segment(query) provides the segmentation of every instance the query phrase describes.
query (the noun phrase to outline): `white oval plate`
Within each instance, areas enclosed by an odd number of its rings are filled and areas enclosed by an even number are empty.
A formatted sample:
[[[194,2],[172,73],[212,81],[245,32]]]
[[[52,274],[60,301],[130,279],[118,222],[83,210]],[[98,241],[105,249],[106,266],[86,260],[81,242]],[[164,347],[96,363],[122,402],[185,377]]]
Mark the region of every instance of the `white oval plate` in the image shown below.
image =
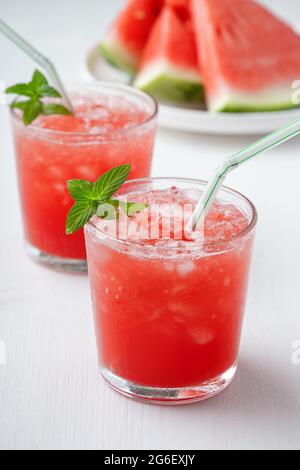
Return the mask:
[[[214,113],[204,110],[160,104],[159,125],[164,128],[199,133],[204,133],[226,135],[239,135],[264,134],[275,130],[285,124],[296,119],[300,116],[300,109],[270,112],[244,113]],[[125,84],[129,84],[130,79],[128,75],[111,66],[101,55],[99,44],[97,44],[87,52],[84,57],[82,66],[84,79],[91,82],[100,81],[110,81]]]

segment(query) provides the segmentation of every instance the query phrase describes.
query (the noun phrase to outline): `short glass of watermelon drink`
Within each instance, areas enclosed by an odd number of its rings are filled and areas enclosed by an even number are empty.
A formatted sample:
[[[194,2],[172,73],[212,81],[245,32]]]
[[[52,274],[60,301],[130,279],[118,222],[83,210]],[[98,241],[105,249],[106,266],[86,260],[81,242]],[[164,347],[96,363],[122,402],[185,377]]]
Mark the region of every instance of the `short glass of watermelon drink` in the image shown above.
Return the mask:
[[[239,193],[224,187],[205,221],[204,229],[196,233],[194,238],[185,237],[182,228],[190,216],[206,182],[181,179],[145,179],[127,182],[119,191],[117,197],[147,205],[146,209],[129,219],[124,215],[115,220],[105,220],[95,217],[85,227],[90,278],[101,374],[111,387],[127,396],[156,404],[179,404],[202,400],[215,395],[225,389],[233,379],[236,371],[248,283],[248,278],[257,218],[256,210],[250,201]]]
[[[70,94],[75,111],[74,116],[62,116],[56,115],[39,117],[32,125],[25,127],[16,111],[12,111],[12,122],[19,180],[20,195],[22,207],[27,251],[34,259],[57,268],[72,271],[86,271],[86,253],[83,230],[68,237],[65,233],[65,221],[73,202],[67,190],[66,182],[71,179],[97,180],[100,175],[113,167],[124,164],[131,164],[131,177],[137,178],[150,176],[153,149],[156,127],[157,105],[151,97],[130,87],[102,83],[98,85],[79,85],[74,87]]]

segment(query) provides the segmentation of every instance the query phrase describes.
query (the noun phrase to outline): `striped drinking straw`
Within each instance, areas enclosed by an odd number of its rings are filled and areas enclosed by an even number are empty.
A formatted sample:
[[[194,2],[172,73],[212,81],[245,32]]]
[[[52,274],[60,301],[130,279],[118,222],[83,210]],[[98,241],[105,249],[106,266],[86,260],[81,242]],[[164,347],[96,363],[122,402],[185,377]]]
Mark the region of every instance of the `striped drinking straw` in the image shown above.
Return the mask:
[[[285,126],[284,126],[253,144],[225,159],[216,169],[208,183],[187,225],[187,231],[192,232],[197,226],[203,222],[204,218],[210,209],[213,203],[219,189],[228,173],[255,157],[260,155],[273,148],[280,145],[296,136],[300,134],[300,119],[297,120]]]

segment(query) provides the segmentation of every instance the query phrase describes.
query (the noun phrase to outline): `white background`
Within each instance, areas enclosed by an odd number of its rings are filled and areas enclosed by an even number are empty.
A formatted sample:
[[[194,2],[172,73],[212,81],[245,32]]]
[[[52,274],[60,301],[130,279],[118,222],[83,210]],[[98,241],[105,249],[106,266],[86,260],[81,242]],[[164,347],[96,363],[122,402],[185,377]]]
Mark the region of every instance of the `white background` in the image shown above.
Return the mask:
[[[188,407],[164,408],[139,404],[120,397],[105,386],[98,373],[87,277],[59,274],[33,264],[23,252],[22,231],[8,113],[4,105],[0,107],[0,339],[6,343],[7,366],[0,365],[0,449],[63,449],[181,449],[300,448],[300,366],[292,363],[292,343],[300,338],[299,266],[300,210],[300,163],[299,138],[247,165],[228,178],[228,184],[248,195],[257,206],[260,217],[238,376],[229,390],[215,399]],[[8,0],[0,0],[1,17],[8,22],[55,61],[66,79],[78,79],[81,56],[87,48],[101,37],[107,25],[123,2],[119,0]],[[153,174],[157,176],[181,176],[207,178],[221,158],[253,141],[254,137],[213,137],[160,131],[156,147]],[[33,63],[4,38],[0,36],[0,79],[10,85],[29,78],[33,70]],[[300,22],[300,3],[296,0],[268,0],[269,4],[287,18]]]

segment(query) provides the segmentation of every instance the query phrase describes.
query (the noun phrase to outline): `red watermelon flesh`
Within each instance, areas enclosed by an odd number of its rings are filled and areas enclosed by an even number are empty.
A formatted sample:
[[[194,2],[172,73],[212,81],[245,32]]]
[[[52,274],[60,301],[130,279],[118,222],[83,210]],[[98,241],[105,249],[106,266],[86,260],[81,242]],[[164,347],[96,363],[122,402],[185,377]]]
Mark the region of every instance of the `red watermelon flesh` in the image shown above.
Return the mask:
[[[121,12],[110,28],[101,46],[104,55],[108,61],[121,68],[129,71],[133,73],[136,69],[152,28],[164,4],[164,0],[129,0],[125,8]]]
[[[179,15],[182,19],[187,20],[192,17],[191,16],[191,11],[190,6],[191,0],[165,0],[165,6],[169,6],[174,9],[174,10],[178,16]]]
[[[166,101],[203,101],[203,92],[202,79],[198,62],[195,37],[191,21],[184,21],[171,7],[165,7],[160,15],[153,28],[143,55],[139,69],[139,72],[135,83],[137,87],[146,91],[158,98]]]
[[[198,66],[196,45],[191,23],[185,23],[169,8],[165,8],[156,23],[153,29],[142,58],[140,70],[147,66],[150,62],[155,61],[159,58],[166,58],[177,66],[181,66],[185,69],[189,69],[198,70]]]
[[[300,77],[300,38],[288,25],[281,21],[264,8],[251,0],[192,0],[192,8],[197,39],[199,39],[198,50],[202,63],[204,80],[210,108],[218,110],[240,110],[273,109],[293,107],[291,99],[291,88],[292,82]]]

